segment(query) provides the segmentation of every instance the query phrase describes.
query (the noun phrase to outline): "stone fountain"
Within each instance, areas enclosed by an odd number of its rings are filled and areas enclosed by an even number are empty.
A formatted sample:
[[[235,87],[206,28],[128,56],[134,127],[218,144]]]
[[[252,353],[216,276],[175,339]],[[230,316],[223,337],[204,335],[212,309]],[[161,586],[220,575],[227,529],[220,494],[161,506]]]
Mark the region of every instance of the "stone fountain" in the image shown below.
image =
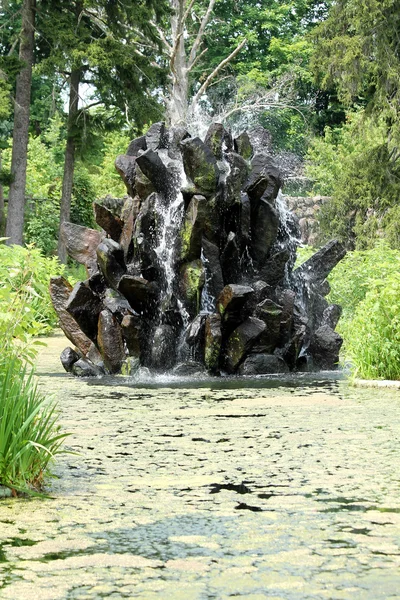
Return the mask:
[[[70,256],[86,266],[88,278],[73,288],[61,277],[53,278],[50,285],[51,296],[63,330],[74,346],[63,351],[60,359],[66,370],[78,375],[97,375],[105,373],[134,375],[140,368],[184,374],[198,373],[249,375],[335,368],[343,339],[334,331],[341,312],[340,306],[327,303],[329,285],[325,278],[346,252],[337,241],[330,242],[294,271],[298,233],[296,220],[285,208],[280,190],[283,184],[281,173],[269,155],[261,150],[254,152],[248,133],[243,133],[235,139],[219,123],[211,126],[204,141],[181,128],[166,129],[164,123],[156,123],[145,135],[131,142],[126,153],[116,158],[116,167],[126,186],[128,195],[122,199],[107,198],[93,205],[99,230],[90,229],[70,223],[63,223],[62,235]]]

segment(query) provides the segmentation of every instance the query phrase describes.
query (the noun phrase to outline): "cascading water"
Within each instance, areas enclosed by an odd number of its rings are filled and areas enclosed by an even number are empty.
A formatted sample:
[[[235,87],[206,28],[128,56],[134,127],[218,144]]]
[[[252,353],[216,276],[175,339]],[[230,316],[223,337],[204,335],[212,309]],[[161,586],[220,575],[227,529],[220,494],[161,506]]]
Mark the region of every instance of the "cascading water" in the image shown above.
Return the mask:
[[[336,242],[329,243],[304,265],[292,273],[298,242],[295,223],[281,195],[282,177],[271,156],[262,152],[254,154],[248,134],[244,133],[234,139],[220,124],[211,125],[204,142],[199,138],[193,138],[182,128],[168,130],[160,123],[154,125],[145,136],[131,142],[126,155],[117,158],[116,166],[127,186],[129,196],[123,201],[95,204],[96,218],[106,235],[67,223],[62,227],[69,254],[87,265],[91,275],[87,281],[78,283],[71,293],[63,279],[51,284],[52,298],[63,328],[78,350],[66,350],[62,358],[64,366],[75,373],[130,372],[132,363],[164,372],[187,360],[198,370],[200,362],[210,373],[248,374],[278,372],[303,368],[305,352],[316,368],[334,367],[342,340],[334,331],[341,309],[325,301],[327,274],[344,255],[344,249]]]

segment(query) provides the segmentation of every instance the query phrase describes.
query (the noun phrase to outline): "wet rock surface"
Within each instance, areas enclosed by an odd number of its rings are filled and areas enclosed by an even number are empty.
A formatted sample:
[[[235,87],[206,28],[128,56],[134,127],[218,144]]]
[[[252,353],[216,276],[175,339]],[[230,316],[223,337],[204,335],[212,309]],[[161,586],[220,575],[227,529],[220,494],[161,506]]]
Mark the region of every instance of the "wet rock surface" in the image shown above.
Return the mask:
[[[243,598],[374,600],[398,598],[400,558],[400,507],[398,491],[399,431],[398,390],[353,390],[343,381],[322,380],[318,383],[303,378],[266,384],[258,380],[235,381],[194,382],[191,387],[152,377],[139,387],[127,386],[125,378],[88,382],[63,374],[57,356],[67,341],[55,338],[40,359],[39,385],[44,392],[58,394],[63,429],[71,432],[67,448],[77,453],[60,457],[56,464],[57,479],[51,480],[50,499],[0,499],[0,598],[5,599],[39,598],[45,600],[120,598],[192,600]]]

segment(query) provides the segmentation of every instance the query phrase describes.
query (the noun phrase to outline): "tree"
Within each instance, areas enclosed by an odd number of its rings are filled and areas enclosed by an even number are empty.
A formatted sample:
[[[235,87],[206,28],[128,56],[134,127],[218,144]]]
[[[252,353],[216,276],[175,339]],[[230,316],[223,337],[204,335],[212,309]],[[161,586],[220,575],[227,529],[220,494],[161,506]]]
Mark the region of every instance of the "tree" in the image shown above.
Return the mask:
[[[11,169],[12,179],[9,193],[7,223],[6,230],[7,244],[15,244],[22,245],[23,239],[23,233],[25,202],[27,151],[28,142],[32,71],[34,50],[35,4],[35,0],[24,0],[22,7],[22,24],[19,57],[23,66],[17,78],[14,106],[14,116],[13,147]]]

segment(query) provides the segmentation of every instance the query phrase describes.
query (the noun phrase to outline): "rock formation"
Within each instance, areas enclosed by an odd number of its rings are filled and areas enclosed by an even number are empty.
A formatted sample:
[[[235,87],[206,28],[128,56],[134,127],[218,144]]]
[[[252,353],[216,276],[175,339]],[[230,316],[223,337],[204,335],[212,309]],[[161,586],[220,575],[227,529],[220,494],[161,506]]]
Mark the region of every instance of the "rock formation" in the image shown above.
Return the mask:
[[[282,176],[269,154],[261,152],[254,154],[248,135],[244,133],[235,139],[219,124],[212,125],[204,141],[180,128],[167,130],[162,122],[152,126],[147,134],[131,142],[126,154],[117,158],[116,167],[127,187],[128,195],[123,199],[106,198],[94,206],[97,223],[103,229],[96,231],[68,223],[63,225],[63,235],[70,255],[87,267],[88,278],[71,289],[65,280],[58,278],[51,282],[51,294],[63,330],[76,347],[75,351],[63,351],[62,362],[66,369],[78,375],[121,372],[129,374],[140,366],[160,371],[172,369],[179,373],[191,373],[202,368],[213,374],[223,373],[248,375],[309,369],[335,368],[342,340],[334,330],[340,315],[340,307],[328,303],[325,297],[330,290],[325,278],[346,252],[337,241],[331,241],[294,272],[298,228],[295,218],[283,207],[281,194]]]

